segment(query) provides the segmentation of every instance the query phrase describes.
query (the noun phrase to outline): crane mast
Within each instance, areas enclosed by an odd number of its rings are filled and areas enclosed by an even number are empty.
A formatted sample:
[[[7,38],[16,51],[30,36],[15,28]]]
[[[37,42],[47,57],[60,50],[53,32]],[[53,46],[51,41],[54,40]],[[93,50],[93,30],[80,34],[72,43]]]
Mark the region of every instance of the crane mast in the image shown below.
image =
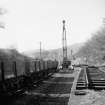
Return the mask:
[[[62,36],[63,34],[62,39],[63,51],[63,63],[62,64],[63,68],[68,68],[68,67],[70,64],[70,62],[67,57],[67,45],[66,34],[65,21],[66,20],[61,21],[63,22],[63,32]]]
[[[67,60],[67,47],[66,34],[65,21],[64,19],[63,21],[63,36],[62,40],[63,46],[63,61]]]

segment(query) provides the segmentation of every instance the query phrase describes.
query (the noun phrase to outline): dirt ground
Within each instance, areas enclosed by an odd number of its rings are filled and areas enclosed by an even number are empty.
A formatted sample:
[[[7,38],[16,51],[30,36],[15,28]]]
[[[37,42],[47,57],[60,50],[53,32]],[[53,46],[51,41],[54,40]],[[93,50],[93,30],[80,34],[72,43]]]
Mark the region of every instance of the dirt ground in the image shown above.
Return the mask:
[[[88,90],[81,90],[86,94],[84,95],[74,95],[76,94],[72,95],[71,100],[69,105],[105,105],[105,90],[103,90],[99,92],[100,91]]]

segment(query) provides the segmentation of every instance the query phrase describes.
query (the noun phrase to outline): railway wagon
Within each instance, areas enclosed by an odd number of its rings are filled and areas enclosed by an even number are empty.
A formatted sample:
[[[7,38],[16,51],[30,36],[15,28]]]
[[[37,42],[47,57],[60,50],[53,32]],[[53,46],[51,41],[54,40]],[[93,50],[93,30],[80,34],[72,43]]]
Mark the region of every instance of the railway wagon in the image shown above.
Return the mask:
[[[33,83],[37,83],[37,81],[39,81],[43,79],[49,75],[49,74],[54,72],[53,68],[54,69],[57,69],[58,63],[57,61],[51,61],[35,60],[25,60],[23,61],[18,60],[14,61],[0,61],[0,95],[11,95],[16,93],[23,92],[27,87],[28,86],[32,85]]]
[[[55,59],[55,61],[48,60],[50,61],[47,61],[48,65],[48,69],[49,71],[47,72],[51,73],[54,73],[57,69],[58,63]]]
[[[57,70],[58,62],[57,61],[45,60],[47,61],[41,60],[34,60],[30,62],[28,62],[29,64],[28,63],[28,68],[25,68],[27,69],[25,70],[30,72],[27,74],[31,74],[29,76],[29,78],[32,78],[28,80],[32,80],[30,82],[32,85],[32,82],[35,83],[41,80],[42,80],[55,72],[56,68]],[[32,66],[29,66],[30,65]]]
[[[29,86],[34,84],[32,83],[37,83],[37,82],[42,80],[44,77],[44,70],[45,72],[44,63],[46,61],[34,60],[30,60],[32,61],[27,61],[25,62],[25,66],[26,76],[25,74],[26,78],[25,83],[26,81],[25,85],[26,84]]]
[[[0,78],[1,76],[0,85],[0,95],[4,95],[6,94],[10,95],[17,92],[20,93],[18,92],[23,91],[25,76],[24,78],[25,72],[24,74],[25,69],[24,66],[24,62],[22,61],[17,62],[19,61],[10,61],[6,60],[8,61],[0,61]]]

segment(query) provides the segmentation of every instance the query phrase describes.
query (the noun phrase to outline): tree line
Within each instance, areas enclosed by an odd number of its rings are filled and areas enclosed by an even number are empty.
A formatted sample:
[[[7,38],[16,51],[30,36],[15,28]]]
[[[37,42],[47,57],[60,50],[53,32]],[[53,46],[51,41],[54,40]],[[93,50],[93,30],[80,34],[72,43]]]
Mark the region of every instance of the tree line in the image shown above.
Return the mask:
[[[84,59],[85,58],[87,63],[89,64],[93,64],[97,65],[98,63],[98,65],[103,64],[105,63],[105,25],[101,27],[97,32],[93,34],[91,38],[85,43],[83,47],[81,47],[79,51],[76,53],[76,57],[79,58],[77,57]]]

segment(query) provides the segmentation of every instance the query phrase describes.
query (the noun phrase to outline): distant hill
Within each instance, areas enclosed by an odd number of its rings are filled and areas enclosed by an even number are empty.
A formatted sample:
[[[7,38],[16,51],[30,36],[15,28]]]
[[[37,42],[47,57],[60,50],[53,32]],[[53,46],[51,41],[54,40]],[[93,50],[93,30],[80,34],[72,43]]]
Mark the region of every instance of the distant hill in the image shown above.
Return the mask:
[[[59,49],[49,50],[43,50],[42,53],[42,57],[43,59],[47,59],[56,60],[54,59],[58,60],[61,60],[62,58],[62,48],[57,48]],[[78,44],[74,44],[70,46],[69,45],[67,49],[68,53],[68,57],[70,58],[71,54],[71,49],[73,52],[73,54],[77,53],[79,49],[83,46],[83,43],[76,43]],[[36,58],[40,58],[40,54],[38,50],[33,50],[35,51],[24,52],[24,54],[30,57]]]

